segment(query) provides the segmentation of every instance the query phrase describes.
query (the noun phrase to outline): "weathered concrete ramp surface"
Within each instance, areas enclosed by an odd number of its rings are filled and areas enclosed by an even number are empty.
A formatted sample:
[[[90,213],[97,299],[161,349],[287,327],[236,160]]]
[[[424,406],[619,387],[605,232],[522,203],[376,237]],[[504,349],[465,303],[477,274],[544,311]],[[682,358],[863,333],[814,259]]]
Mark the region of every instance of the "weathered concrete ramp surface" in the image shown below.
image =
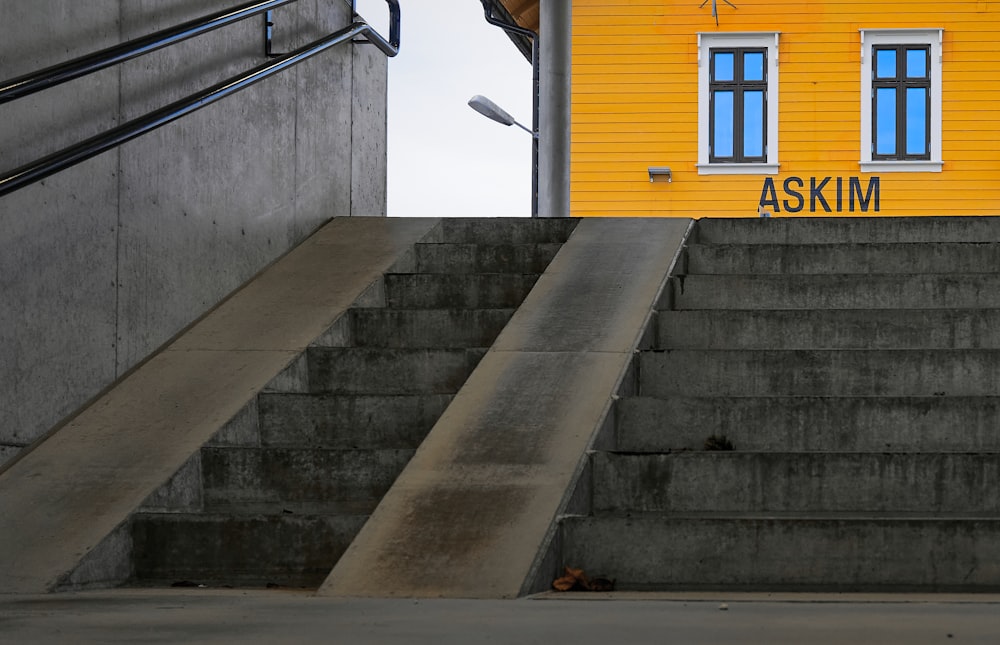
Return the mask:
[[[250,283],[35,449],[0,474],[0,593],[35,593],[48,591],[222,426],[319,335],[325,331],[392,262],[440,221],[435,219],[350,218],[333,221]]]
[[[319,591],[323,595],[492,598],[513,597],[523,592],[539,552],[564,501],[584,453],[602,423],[691,221],[656,219],[584,219],[579,225],[436,425]]]

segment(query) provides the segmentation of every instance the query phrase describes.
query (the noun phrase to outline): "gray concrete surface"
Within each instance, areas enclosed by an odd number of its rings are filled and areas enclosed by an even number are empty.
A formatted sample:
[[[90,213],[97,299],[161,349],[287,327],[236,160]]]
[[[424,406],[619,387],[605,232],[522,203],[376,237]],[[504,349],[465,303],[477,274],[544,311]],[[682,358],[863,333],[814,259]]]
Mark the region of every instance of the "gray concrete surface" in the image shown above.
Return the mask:
[[[386,301],[389,308],[406,309],[451,308],[510,308],[517,307],[534,285],[537,275],[533,274],[486,273],[478,274],[423,274],[391,273],[385,276]]]
[[[561,246],[557,243],[542,243],[540,244],[510,244],[486,246],[479,244],[420,244],[415,250],[414,271],[432,273],[457,272],[504,272],[506,267],[513,265],[521,267],[525,272],[542,273]]]
[[[0,462],[41,435],[334,215],[385,215],[385,136],[386,58],[372,46],[344,45],[196,114],[0,200],[0,264],[5,305],[0,312]],[[261,16],[0,108],[0,169],[6,171],[263,62]],[[28,3],[4,0],[0,5],[10,32],[0,42],[0,75],[7,79],[235,4],[231,0],[138,2],[43,0]],[[302,0],[276,10],[276,50],[285,51],[348,24],[351,4],[343,0]]]
[[[461,387],[469,373],[485,354],[485,349],[397,349],[385,351],[381,348],[332,348],[318,347],[308,349],[309,371],[309,391],[316,393],[359,394],[451,394]]]
[[[302,403],[303,394],[315,395],[315,402],[277,414],[259,398],[249,404],[241,440],[225,429],[197,452],[198,464],[185,467],[129,520],[128,534],[132,536],[134,573],[126,583],[145,586],[191,579],[209,585],[318,587],[409,460],[420,441],[437,419],[426,415],[459,390],[514,310],[486,310],[503,314],[499,322],[480,330],[475,309],[399,310],[387,306],[398,300],[400,285],[389,280],[425,246],[417,244],[403,252],[388,271],[331,328],[319,336],[294,366],[304,365],[298,382],[269,385],[263,400]],[[513,289],[502,289],[502,295],[520,300],[543,267],[532,269],[533,255],[508,256],[509,244],[470,255],[486,258],[493,269],[520,278]],[[480,282],[458,282],[469,286],[473,297],[427,298],[420,284],[407,306],[454,306],[481,301]],[[482,268],[475,263],[450,262],[444,267],[467,277]],[[517,219],[505,219],[499,226],[510,234],[523,228]],[[421,413],[416,419],[390,417],[380,404],[400,414]],[[403,398],[427,397],[426,405],[414,406]],[[375,334],[358,319],[379,321]],[[434,243],[434,248],[465,248],[461,245]],[[456,277],[433,272],[428,277],[442,279]],[[298,283],[290,278],[286,286],[295,289]],[[548,227],[564,229],[560,221]],[[316,420],[304,415],[318,412]]]
[[[473,309],[393,310],[369,308],[351,310],[351,344],[358,347],[373,346],[388,348],[400,347],[421,348],[455,348],[488,347],[501,331],[513,313],[514,309]]]
[[[530,590],[553,533],[555,517],[565,509],[567,495],[582,465],[582,457],[604,420],[689,225],[689,220],[582,220],[434,428],[320,590],[322,595],[511,598]],[[547,570],[540,577],[551,580]]]
[[[879,274],[868,276],[861,274],[843,273],[818,275],[691,275],[673,279],[674,303],[677,309],[914,309],[940,308],[1000,308],[1000,273],[949,274]]]
[[[639,358],[639,369],[642,375],[640,394],[655,396],[688,395],[707,396],[995,396],[1000,390],[1000,350],[714,350],[708,349],[642,353]]]
[[[692,237],[726,246],[689,246],[686,265],[659,307],[655,342],[637,356],[638,399],[627,394],[616,403],[616,445],[592,454],[591,506],[563,520],[561,563],[616,581],[620,589],[999,590],[997,488],[997,393],[1000,389],[997,349],[990,349],[994,301],[996,221],[916,219],[794,220],[788,222],[700,220]],[[928,243],[935,236],[953,241]]]
[[[328,225],[251,282],[61,429],[0,474],[0,573],[0,593],[44,592],[60,582],[87,582],[66,577],[76,564],[95,548],[127,549],[127,543],[103,542],[137,507],[186,463],[188,459],[336,320],[399,256],[439,221],[424,219],[339,218]],[[102,580],[100,572],[87,572],[94,582]],[[121,562],[120,556],[110,553],[107,562]]]
[[[514,220],[471,218],[449,218],[442,221],[442,225],[422,241],[426,243],[473,243],[489,245],[509,244],[563,243],[575,228],[579,220],[575,219],[565,219],[558,223],[529,218]]]
[[[804,244],[800,245],[778,244],[692,244],[687,247],[687,272],[692,273],[725,274],[776,274],[783,273],[806,274],[839,273],[873,274],[882,273],[968,273],[991,272],[1000,262],[1000,244],[986,240],[962,243],[856,244]]]
[[[911,309],[907,310],[815,309],[811,310],[716,310],[660,311],[657,317],[658,347],[681,349],[713,346],[735,349],[1000,349],[1000,309]]]
[[[918,451],[953,450],[1000,451],[1000,435],[994,429],[1000,426],[1000,397],[863,397],[694,397],[672,396],[665,399],[646,397],[627,397],[616,401],[616,445],[623,451],[660,451],[702,448],[707,437],[723,429],[728,438],[741,450],[814,451],[818,450],[877,451],[898,449],[902,446]],[[952,428],[963,428],[964,432],[957,436]]]
[[[716,244],[834,244],[946,242],[975,242],[1000,241],[1000,217],[894,217],[860,218],[805,217],[799,218],[701,219],[692,242]]]
[[[995,492],[1000,488],[1000,464],[993,453],[913,453],[905,442],[892,451],[865,453],[841,451],[815,452],[757,452],[741,450],[707,452],[702,450],[676,453],[638,454],[597,452],[591,455],[593,483],[592,509],[596,513],[634,513],[657,512],[686,513],[806,513],[821,510],[826,513],[922,513],[937,516],[996,516],[1000,510],[1000,500]]]
[[[261,446],[295,445],[307,442],[322,448],[345,448],[355,446],[360,442],[373,447],[402,446],[416,448],[425,435],[453,398],[451,394],[431,396],[390,395],[386,396],[364,395],[350,397],[276,393],[262,393],[258,398]]]
[[[571,598],[559,595],[512,601],[335,599],[280,592],[185,590],[151,591],[128,591],[0,598],[0,644],[177,643],[342,643],[355,645],[509,643],[537,644],[682,643],[689,645],[715,645],[721,643],[772,645],[884,645],[895,642],[911,645],[994,644],[1000,629],[997,596],[920,596],[744,594],[596,594]]]
[[[964,518],[850,513],[824,513],[819,510],[807,514],[745,513],[658,513],[572,517],[563,520],[563,561],[569,566],[584,568],[588,575],[613,578],[620,589],[670,589],[763,590],[1000,591],[1000,517]]]

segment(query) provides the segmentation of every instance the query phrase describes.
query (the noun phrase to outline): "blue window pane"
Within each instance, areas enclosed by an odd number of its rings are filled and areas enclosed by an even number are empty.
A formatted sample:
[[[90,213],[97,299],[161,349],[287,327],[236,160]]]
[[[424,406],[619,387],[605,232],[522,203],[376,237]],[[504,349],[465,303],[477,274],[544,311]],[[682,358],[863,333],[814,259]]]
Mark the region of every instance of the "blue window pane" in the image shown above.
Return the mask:
[[[895,78],[897,74],[897,66],[896,62],[897,58],[895,50],[875,50],[875,57],[876,78]]]
[[[749,81],[764,81],[764,56],[763,52],[746,52],[744,55],[744,80]]]
[[[923,49],[906,49],[906,76],[909,78],[927,78],[927,51]]]
[[[735,80],[734,75],[734,54],[730,52],[713,53],[714,71],[714,81],[731,81]]]
[[[896,88],[878,88],[876,92],[876,102],[875,153],[879,155],[891,155],[896,153]]]
[[[744,93],[744,108],[743,153],[745,157],[764,157],[764,93],[760,91],[749,91]]]
[[[927,153],[927,88],[906,88],[906,154],[923,155]]]
[[[719,157],[732,157],[734,153],[734,114],[733,91],[717,91],[714,95],[714,123],[715,127],[713,144],[714,156]]]

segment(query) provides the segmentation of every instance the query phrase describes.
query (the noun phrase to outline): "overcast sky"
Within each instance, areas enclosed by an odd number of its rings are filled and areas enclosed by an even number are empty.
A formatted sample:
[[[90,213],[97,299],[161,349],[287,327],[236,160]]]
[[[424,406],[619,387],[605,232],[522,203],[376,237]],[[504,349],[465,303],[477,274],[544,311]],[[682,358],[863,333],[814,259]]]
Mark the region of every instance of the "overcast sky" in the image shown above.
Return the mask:
[[[402,5],[402,46],[399,56],[389,60],[388,131],[388,216],[530,216],[531,135],[515,126],[506,127],[489,120],[470,109],[466,102],[477,93],[488,97],[530,128],[531,118],[531,66],[501,29],[486,23],[479,0],[403,0]],[[385,4],[383,0],[358,0],[359,13],[383,31]]]

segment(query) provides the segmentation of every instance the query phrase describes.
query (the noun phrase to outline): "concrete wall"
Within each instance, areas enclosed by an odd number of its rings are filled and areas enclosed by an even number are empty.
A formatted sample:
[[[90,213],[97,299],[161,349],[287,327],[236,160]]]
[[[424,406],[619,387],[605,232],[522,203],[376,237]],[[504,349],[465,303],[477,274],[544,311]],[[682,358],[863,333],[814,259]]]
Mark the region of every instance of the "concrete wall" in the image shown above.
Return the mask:
[[[0,463],[51,428],[330,217],[341,215],[385,215],[386,57],[370,44],[344,44],[220,103],[0,200]],[[263,17],[257,17],[0,108],[0,171],[6,171],[263,62]],[[236,4],[235,0],[34,0],[0,0],[0,16],[9,29],[0,43],[0,77],[7,79]],[[276,51],[286,51],[350,23],[350,3],[343,0],[303,0],[276,11]]]

